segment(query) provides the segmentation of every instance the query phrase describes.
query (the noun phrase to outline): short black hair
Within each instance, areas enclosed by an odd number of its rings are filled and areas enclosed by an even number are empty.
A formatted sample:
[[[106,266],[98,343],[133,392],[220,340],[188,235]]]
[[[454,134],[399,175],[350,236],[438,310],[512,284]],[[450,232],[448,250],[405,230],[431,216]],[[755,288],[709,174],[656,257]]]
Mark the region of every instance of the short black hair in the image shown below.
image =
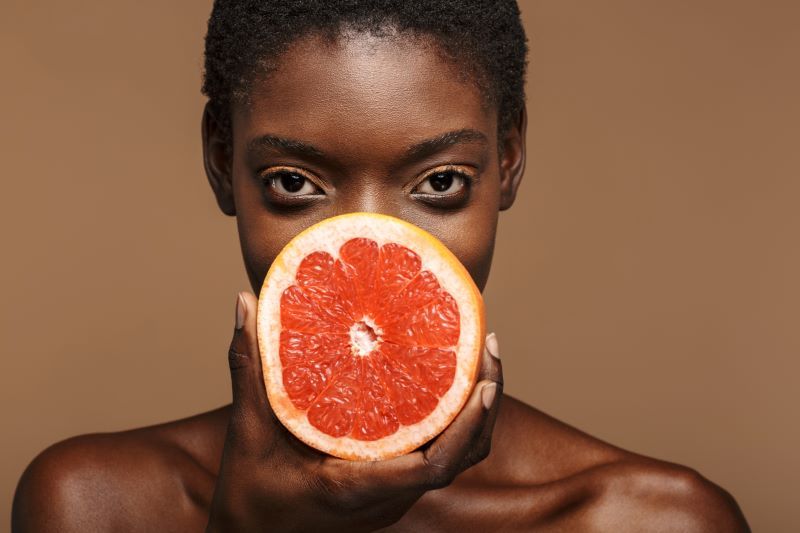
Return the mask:
[[[279,55],[294,41],[310,34],[319,34],[333,38],[348,29],[380,34],[388,29],[431,39],[449,59],[458,64],[462,74],[476,81],[485,100],[496,107],[498,114],[498,135],[505,134],[524,104],[524,82],[527,59],[527,40],[521,23],[519,8],[514,0],[215,0],[209,20],[205,44],[205,64],[202,91],[209,99],[209,103],[226,136],[230,133],[230,104],[246,97],[253,81],[273,68]]]

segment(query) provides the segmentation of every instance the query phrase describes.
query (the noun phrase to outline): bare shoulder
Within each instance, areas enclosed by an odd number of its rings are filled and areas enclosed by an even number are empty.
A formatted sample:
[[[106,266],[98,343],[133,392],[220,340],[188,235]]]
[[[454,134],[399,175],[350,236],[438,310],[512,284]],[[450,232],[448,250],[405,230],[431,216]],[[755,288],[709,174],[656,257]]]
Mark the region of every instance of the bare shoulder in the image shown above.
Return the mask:
[[[620,448],[581,431],[509,396],[505,396],[490,457],[493,468],[504,472],[502,482],[524,487],[533,498],[548,504],[532,510],[531,520],[548,522],[558,515],[559,526],[581,530],[614,531],[715,531],[726,532],[749,531],[746,521],[735,499],[726,491],[692,468],[643,456]]]
[[[640,457],[603,465],[587,473],[585,482],[592,487],[593,498],[584,506],[580,523],[599,531],[637,531],[642,530],[672,532],[746,532],[751,531],[738,504],[728,492],[708,479],[692,468],[659,460]]]
[[[54,444],[39,454],[25,470],[17,486],[12,513],[12,528],[13,532],[46,531],[147,530],[149,525],[158,524],[158,531],[169,531],[169,526],[180,532],[204,517],[198,510],[205,507],[213,486],[208,442],[218,417],[212,412],[164,424],[115,433],[100,433],[77,436]]]
[[[481,481],[490,482],[497,479],[503,484],[526,485],[547,483],[568,477],[596,466],[621,460],[629,456],[628,452],[594,437],[539,410],[505,393],[502,400],[492,439],[492,448],[489,458],[480,465]]]

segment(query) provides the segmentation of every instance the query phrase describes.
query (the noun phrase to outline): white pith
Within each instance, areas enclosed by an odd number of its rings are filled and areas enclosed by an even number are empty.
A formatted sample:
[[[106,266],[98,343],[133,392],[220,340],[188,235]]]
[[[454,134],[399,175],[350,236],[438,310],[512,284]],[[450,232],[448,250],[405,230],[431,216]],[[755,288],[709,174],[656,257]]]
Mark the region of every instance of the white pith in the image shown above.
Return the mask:
[[[381,331],[370,317],[366,316],[352,325],[350,329],[350,333],[351,347],[354,354],[358,356],[367,356],[375,350],[380,342]],[[372,339],[370,333],[366,328],[372,329],[377,339]]]
[[[265,385],[274,413],[291,432],[311,446],[336,456],[354,459],[372,460],[392,456],[418,447],[442,431],[464,404],[474,383],[482,339],[482,316],[478,316],[483,308],[479,293],[464,269],[443,246],[420,245],[420,229],[390,217],[366,214],[336,217],[298,235],[274,262],[266,278],[259,297],[258,316],[258,335]],[[457,364],[453,385],[440,399],[434,411],[417,424],[401,427],[392,435],[373,441],[363,441],[347,437],[333,437],[320,431],[308,422],[305,411],[295,409],[284,389],[279,355],[280,337],[280,296],[287,287],[295,283],[295,273],[303,258],[314,251],[325,251],[337,259],[342,244],[353,237],[364,237],[376,241],[379,246],[392,242],[408,247],[420,256],[423,270],[429,270],[435,275],[443,289],[450,293],[457,303],[461,323],[459,340],[455,347]],[[358,355],[367,355],[374,347],[366,332],[353,332],[351,327],[352,350]],[[368,317],[363,321],[380,334]]]

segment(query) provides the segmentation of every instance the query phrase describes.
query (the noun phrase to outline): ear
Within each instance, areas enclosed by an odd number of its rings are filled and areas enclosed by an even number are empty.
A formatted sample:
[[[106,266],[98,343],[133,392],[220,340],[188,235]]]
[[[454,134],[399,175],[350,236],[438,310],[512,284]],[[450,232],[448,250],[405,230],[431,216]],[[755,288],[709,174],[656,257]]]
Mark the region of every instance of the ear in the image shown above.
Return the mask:
[[[220,208],[226,215],[232,216],[236,214],[233,194],[232,179],[232,163],[231,159],[232,151],[228,140],[224,138],[220,125],[220,121],[215,117],[209,102],[205,107],[202,119],[202,139],[204,163],[206,174]]]
[[[517,192],[524,173],[526,154],[526,145],[527,113],[524,102],[516,121],[509,129],[502,140],[503,148],[501,152],[500,171],[500,211],[507,210],[513,205]]]

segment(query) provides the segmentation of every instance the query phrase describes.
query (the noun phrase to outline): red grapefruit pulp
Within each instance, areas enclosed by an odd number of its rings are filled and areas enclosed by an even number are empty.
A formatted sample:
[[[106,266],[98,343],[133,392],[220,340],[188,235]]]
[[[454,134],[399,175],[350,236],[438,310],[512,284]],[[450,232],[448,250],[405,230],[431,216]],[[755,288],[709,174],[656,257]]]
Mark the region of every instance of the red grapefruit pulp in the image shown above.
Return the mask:
[[[349,459],[375,460],[410,452],[442,431],[463,407],[474,385],[483,341],[484,323],[482,298],[469,273],[442,243],[420,228],[394,217],[369,213],[354,213],[326,219],[302,232],[286,245],[268,271],[259,297],[258,335],[267,394],[278,419],[298,438],[323,452]]]

